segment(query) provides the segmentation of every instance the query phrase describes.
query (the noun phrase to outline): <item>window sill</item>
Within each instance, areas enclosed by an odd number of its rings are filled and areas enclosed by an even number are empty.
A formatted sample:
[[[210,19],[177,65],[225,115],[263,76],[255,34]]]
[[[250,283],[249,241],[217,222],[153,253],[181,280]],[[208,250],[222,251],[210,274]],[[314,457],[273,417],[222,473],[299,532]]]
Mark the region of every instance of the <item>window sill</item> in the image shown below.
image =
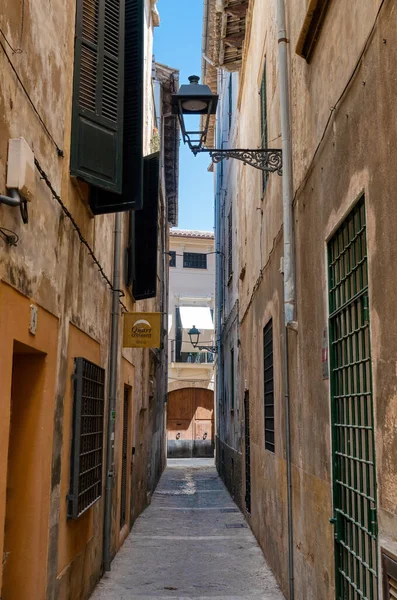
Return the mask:
[[[309,62],[320,34],[327,10],[330,4],[331,0],[309,0],[304,21],[302,28],[300,32],[296,49],[296,53],[308,62]]]

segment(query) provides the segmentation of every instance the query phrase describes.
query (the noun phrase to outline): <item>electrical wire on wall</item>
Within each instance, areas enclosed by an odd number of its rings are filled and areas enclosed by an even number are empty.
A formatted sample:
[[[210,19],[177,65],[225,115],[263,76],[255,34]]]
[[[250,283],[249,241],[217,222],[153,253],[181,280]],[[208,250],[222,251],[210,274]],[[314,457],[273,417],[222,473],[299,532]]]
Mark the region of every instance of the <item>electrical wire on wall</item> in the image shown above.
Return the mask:
[[[21,54],[22,52],[22,41],[24,29],[25,0],[21,0],[21,21],[19,37],[18,46],[17,48],[14,48],[2,29],[0,27],[0,33],[3,37],[8,47],[9,47],[13,54]]]
[[[4,240],[7,245],[12,246],[17,246],[17,244],[19,240],[19,236],[13,231],[6,228],[0,226],[0,237]]]
[[[0,38],[0,46],[7,60],[31,106],[47,135],[56,148],[58,156],[63,157],[64,153],[63,151],[57,143],[52,135],[30,96],[30,95],[24,84],[9,55],[2,40]],[[0,28],[0,33],[8,47],[10,48],[13,54],[21,54],[22,50],[20,47],[14,48],[5,35],[4,31]],[[23,26],[24,22],[23,15],[23,4],[22,7],[22,18],[19,47],[21,46],[23,31]]]
[[[83,235],[82,232],[75,219],[60,197],[55,190],[47,175],[36,158],[35,159],[35,165],[42,179],[50,190],[53,198],[58,202],[63,212],[70,221],[78,236],[80,243],[85,246],[95,265],[96,265],[101,276],[104,280],[111,291],[119,293],[119,302],[124,311],[128,312],[127,308],[121,300],[125,295],[122,289],[115,289],[91,247]]]

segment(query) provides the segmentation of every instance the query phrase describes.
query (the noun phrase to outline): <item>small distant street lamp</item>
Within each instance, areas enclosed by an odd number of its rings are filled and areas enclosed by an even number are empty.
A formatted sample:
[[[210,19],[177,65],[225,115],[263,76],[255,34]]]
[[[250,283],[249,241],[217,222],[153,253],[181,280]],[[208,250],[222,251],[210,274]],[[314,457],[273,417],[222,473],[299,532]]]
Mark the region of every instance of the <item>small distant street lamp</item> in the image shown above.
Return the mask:
[[[211,353],[216,354],[217,352],[217,347],[215,346],[203,345],[198,345],[199,340],[201,333],[193,324],[193,327],[189,330],[188,334],[190,339],[190,341],[193,347],[198,349],[199,350],[206,350]]]
[[[193,75],[189,77],[190,84],[181,86],[178,93],[172,95],[172,113],[178,115],[184,143],[186,142],[195,156],[200,152],[208,152],[215,164],[224,159],[235,158],[260,170],[268,172],[276,172],[282,176],[282,149],[224,149],[204,148],[208,132],[211,114],[215,116],[218,102],[218,95],[212,93],[207,85],[199,84],[200,77]],[[198,115],[203,117],[204,129],[188,131],[184,120],[187,115]]]

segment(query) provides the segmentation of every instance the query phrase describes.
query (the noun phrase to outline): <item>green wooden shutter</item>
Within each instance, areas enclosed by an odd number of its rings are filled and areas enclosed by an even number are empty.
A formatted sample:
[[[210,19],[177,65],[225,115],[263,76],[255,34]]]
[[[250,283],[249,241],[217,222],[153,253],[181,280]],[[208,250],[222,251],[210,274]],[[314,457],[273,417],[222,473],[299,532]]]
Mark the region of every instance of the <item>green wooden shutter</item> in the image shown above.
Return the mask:
[[[268,147],[268,133],[267,110],[267,96],[266,73],[266,63],[265,61],[263,72],[260,90],[260,114],[261,136],[261,145],[264,149]],[[262,183],[263,191],[266,187],[269,174],[269,172],[262,172]]]
[[[122,194],[114,194],[98,189],[91,189],[90,205],[94,214],[100,214],[141,209],[143,204],[143,123],[144,101],[144,0],[125,0],[125,47],[124,70],[124,123],[123,146],[123,171]]]
[[[142,210],[136,211],[135,216],[135,250],[134,254],[135,258],[135,277],[133,287],[133,297],[138,300],[155,297],[157,289],[157,267],[158,245],[158,216],[159,182],[160,153],[158,152],[144,158],[144,202]]]
[[[75,52],[72,129],[71,148],[71,174],[103,189],[121,193],[122,189],[123,109],[124,87],[124,24],[125,0],[77,0]]]

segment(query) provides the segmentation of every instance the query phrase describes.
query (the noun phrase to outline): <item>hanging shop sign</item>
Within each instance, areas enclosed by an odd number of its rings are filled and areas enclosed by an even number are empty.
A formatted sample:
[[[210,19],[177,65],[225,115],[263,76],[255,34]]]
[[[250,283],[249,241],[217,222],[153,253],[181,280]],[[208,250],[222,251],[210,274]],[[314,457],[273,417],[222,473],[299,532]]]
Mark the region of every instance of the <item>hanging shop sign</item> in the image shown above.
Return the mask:
[[[138,348],[160,348],[161,313],[124,313],[124,326],[123,347]]]

